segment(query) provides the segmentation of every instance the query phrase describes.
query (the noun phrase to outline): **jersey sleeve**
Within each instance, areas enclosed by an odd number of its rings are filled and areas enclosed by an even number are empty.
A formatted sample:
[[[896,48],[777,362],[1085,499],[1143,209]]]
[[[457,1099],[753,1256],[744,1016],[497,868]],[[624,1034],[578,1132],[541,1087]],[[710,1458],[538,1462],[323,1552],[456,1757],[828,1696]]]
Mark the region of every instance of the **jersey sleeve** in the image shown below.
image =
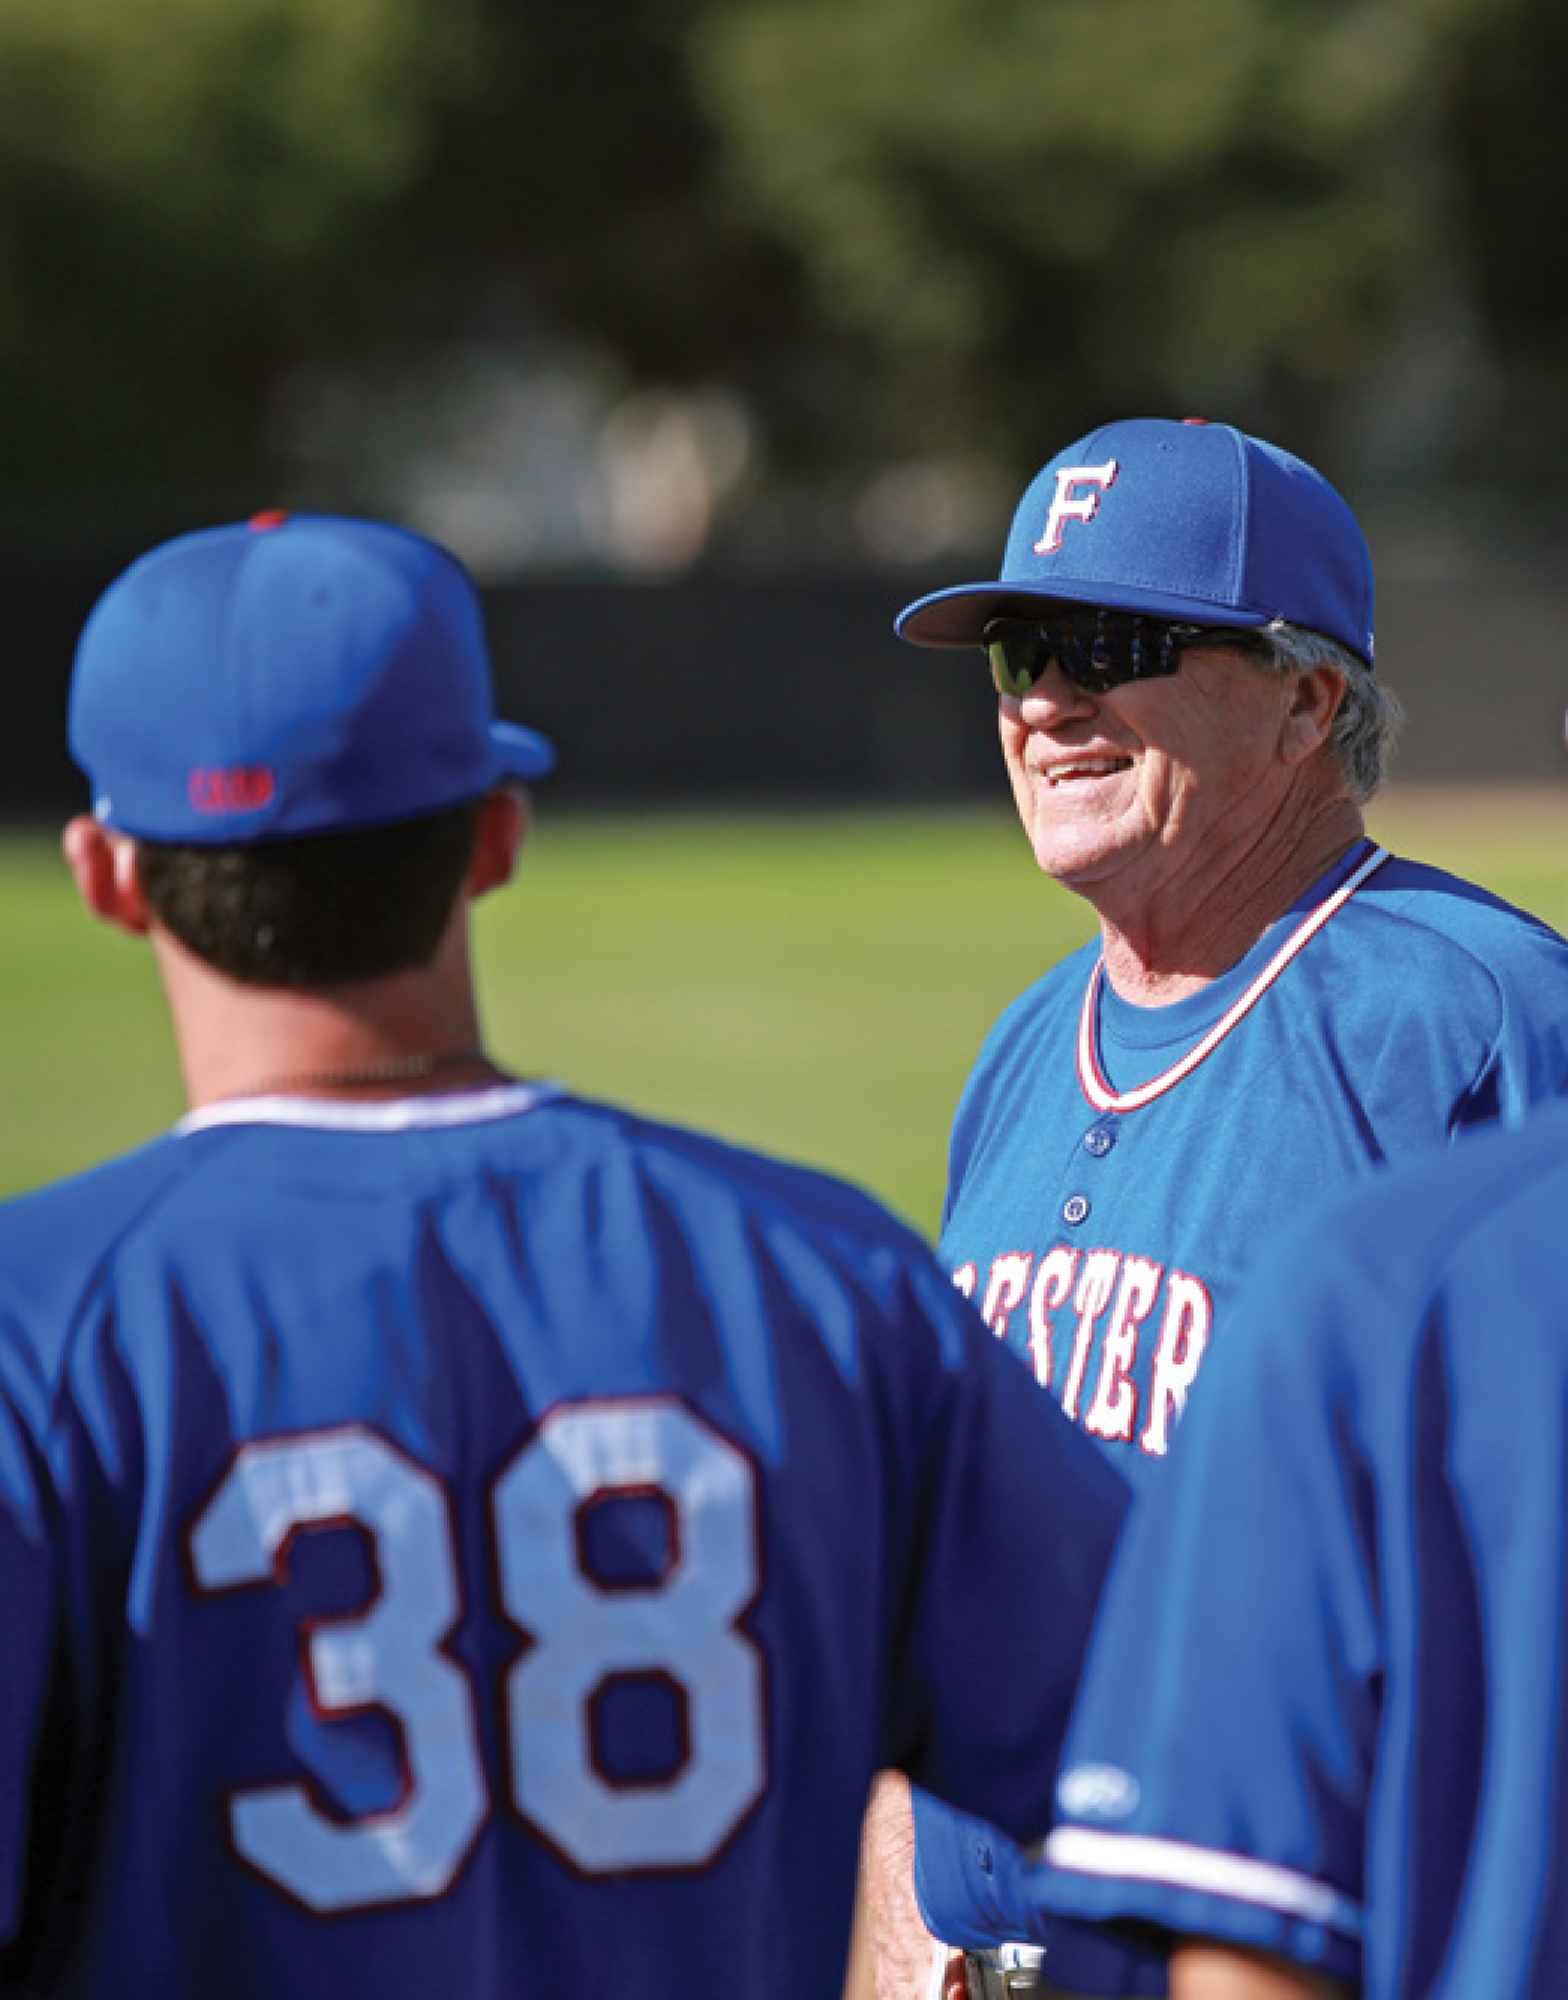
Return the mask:
[[[1035,1893],[1031,1852],[987,1822],[954,1810],[917,1789],[912,1793],[916,1840],[914,1877],[917,1900],[927,1928],[947,1945],[976,1952],[1008,1943],[1027,1943],[1043,1948],[1053,1989],[1078,1995],[1165,1996],[1170,1978],[1164,1953],[1142,1948],[1099,1927],[1054,1916],[1047,1921]]]
[[[1496,1120],[1513,1125],[1533,1107],[1558,1096],[1568,1082],[1568,944],[1544,927],[1522,921],[1509,932],[1487,963],[1497,992],[1497,1026],[1490,1062],[1456,1107],[1455,1129],[1464,1129]]]
[[[1187,1418],[1181,1449],[1165,1480],[1137,1502],[1108,1586],[1057,1789],[1057,1817],[1034,1888],[1046,1912],[1173,1933],[1203,1934],[1284,1954],[1337,1977],[1355,1977],[1361,1956],[1365,1806],[1379,1720],[1380,1648],[1372,1504],[1348,1386],[1300,1359],[1329,1338],[1342,1302],[1312,1280],[1323,1246],[1310,1243],[1263,1263]]]
[[[1023,1848],[984,1820],[959,1812],[917,1789],[912,1797],[915,1835],[914,1884],[923,1919],[933,1934],[953,1947],[975,1950],[1031,1935],[1032,1915],[1028,1899],[1028,1871]]]
[[[1536,916],[1442,870],[1395,859],[1386,873],[1388,906],[1400,921],[1402,934],[1370,940],[1357,932],[1356,945],[1373,948],[1347,997],[1362,993],[1380,1002],[1398,1031],[1388,1050],[1414,1101],[1445,1104],[1449,1136],[1496,1121],[1515,1125],[1528,1110],[1561,1094],[1568,1080],[1568,941]],[[1423,1068],[1436,1055],[1438,1067],[1423,1082]],[[1457,1073],[1451,1063],[1463,1053]]]

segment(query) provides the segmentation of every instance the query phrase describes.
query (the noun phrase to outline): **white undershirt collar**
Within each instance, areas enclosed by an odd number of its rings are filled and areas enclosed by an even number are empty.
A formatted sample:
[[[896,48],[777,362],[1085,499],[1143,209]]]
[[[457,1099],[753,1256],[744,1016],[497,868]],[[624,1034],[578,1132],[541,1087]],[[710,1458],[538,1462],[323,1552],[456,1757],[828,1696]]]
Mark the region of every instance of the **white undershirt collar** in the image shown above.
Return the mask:
[[[417,1094],[362,1103],[287,1095],[261,1095],[210,1103],[186,1114],[173,1128],[177,1137],[225,1126],[260,1124],[332,1131],[373,1133],[421,1129],[438,1129],[511,1117],[565,1094],[558,1083],[510,1082],[475,1089]]]

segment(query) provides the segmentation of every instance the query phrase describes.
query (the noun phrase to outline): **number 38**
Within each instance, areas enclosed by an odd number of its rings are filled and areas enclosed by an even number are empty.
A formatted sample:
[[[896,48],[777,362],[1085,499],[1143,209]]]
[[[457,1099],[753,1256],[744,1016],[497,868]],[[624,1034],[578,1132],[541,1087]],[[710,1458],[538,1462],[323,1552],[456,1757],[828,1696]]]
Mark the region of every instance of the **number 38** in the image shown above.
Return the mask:
[[[502,1609],[533,1642],[507,1675],[504,1694],[511,1800],[517,1812],[585,1873],[700,1867],[711,1859],[758,1798],[766,1779],[763,1660],[738,1624],[757,1591],[755,1474],[748,1460],[705,1422],[673,1401],[648,1399],[563,1405],[553,1411],[500,1475],[492,1495]],[[363,1611],[305,1628],[302,1658],[314,1709],[327,1717],[379,1707],[397,1721],[406,1751],[408,1785],[396,1809],[345,1822],[320,1811],[299,1781],[242,1791],[229,1800],[230,1825],[238,1851],[258,1872],[313,1909],[337,1911],[440,1896],[456,1877],[489,1812],[470,1677],[444,1648],[460,1614],[450,1502],[435,1476],[380,1437],[354,1427],[246,1444],[191,1529],[193,1576],[205,1593],[249,1587],[278,1577],[294,1533],[329,1524],[356,1524],[371,1540],[378,1591]],[[591,1698],[611,1675],[654,1673],[673,1681],[685,1695],[685,1758],[668,1780],[618,1788],[595,1768]],[[674,1562],[647,1587],[603,1589],[584,1571],[577,1530],[586,1503],[626,1490],[660,1495],[673,1516]],[[317,1776],[329,1781],[330,1729],[317,1756]]]

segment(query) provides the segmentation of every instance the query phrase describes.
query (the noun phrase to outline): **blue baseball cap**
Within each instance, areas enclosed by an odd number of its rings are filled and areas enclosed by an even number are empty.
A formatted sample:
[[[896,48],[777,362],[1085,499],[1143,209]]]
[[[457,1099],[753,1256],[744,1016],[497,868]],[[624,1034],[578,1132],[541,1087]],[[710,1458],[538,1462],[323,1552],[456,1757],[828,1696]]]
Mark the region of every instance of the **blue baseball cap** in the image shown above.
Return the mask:
[[[110,586],[90,613],[76,650],[69,705],[70,750],[93,786],[95,813],[106,825],[159,842],[235,845],[381,824],[442,810],[508,781],[528,782],[548,774],[556,757],[544,736],[494,717],[490,665],[477,594],[468,573],[448,551],[414,533],[374,521],[278,512],[180,537],[143,555]]]
[[[1132,419],[1105,425],[1057,454],[1031,482],[1015,514],[998,579],[940,589],[909,604],[894,621],[898,635],[916,644],[950,647],[981,644],[984,626],[997,616],[1028,616],[1043,603],[1093,605],[1205,625],[1256,628],[1280,620],[1329,636],[1371,665],[1373,656],[1373,575],[1368,546],[1353,513],[1332,486],[1305,461],[1230,426],[1198,420]]]

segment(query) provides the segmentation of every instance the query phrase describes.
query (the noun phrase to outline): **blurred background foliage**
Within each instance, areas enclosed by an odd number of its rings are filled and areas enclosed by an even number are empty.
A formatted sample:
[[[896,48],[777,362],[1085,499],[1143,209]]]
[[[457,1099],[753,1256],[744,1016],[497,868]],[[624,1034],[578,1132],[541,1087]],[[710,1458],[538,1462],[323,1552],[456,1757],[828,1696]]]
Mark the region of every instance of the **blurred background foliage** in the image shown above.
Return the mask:
[[[12,548],[146,537],[268,499],[393,511],[455,542],[482,573],[593,562],[666,570],[721,551],[864,551],[921,560],[989,536],[1024,475],[1061,442],[1109,414],[1201,412],[1278,436],[1347,482],[1501,496],[1525,480],[1535,509],[1560,506],[1568,480],[1568,190],[1558,120],[1568,87],[1568,13],[1557,0],[790,0],[597,0],[587,8],[461,0],[0,0],[0,530]]]

